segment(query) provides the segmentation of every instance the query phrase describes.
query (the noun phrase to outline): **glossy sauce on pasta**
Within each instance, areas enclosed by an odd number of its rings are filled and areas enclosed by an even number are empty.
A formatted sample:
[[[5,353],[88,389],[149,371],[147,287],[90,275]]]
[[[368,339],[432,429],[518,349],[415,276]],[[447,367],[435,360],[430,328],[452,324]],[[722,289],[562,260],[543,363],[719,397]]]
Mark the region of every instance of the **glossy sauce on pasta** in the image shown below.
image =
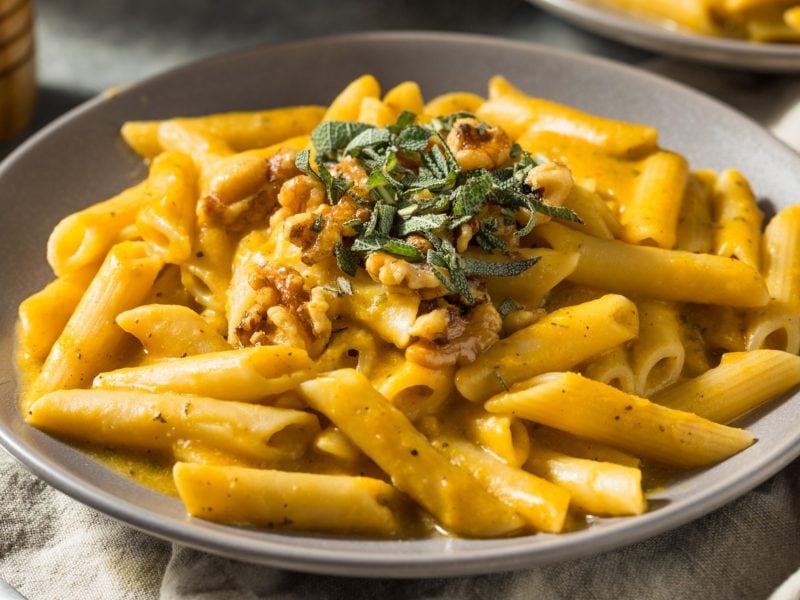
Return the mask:
[[[763,232],[754,194],[738,172],[691,172],[683,156],[660,148],[651,126],[609,120],[527,95],[499,77],[490,81],[488,99],[456,92],[425,103],[417,85],[406,81],[382,96],[377,81],[366,75],[347,86],[331,105],[125,124],[122,133],[132,148],[151,161],[147,181],[61,221],[50,238],[47,255],[58,278],[21,305],[18,338],[22,412],[29,424],[63,438],[124,476],[182,500],[191,516],[225,523],[360,536],[407,537],[448,534],[469,537],[495,537],[579,529],[592,516],[638,515],[647,509],[647,495],[665,484],[671,472],[718,463],[755,442],[751,434],[725,423],[800,383],[800,208],[781,211]],[[265,122],[275,131],[250,131]]]

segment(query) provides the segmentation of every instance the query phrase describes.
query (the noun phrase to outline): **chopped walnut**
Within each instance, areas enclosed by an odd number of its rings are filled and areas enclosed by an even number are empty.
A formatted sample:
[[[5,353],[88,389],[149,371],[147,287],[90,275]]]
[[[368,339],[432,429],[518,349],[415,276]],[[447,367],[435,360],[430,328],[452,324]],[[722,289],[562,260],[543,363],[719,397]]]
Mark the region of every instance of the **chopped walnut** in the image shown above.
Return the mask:
[[[551,162],[534,167],[527,175],[525,182],[531,189],[542,189],[542,200],[544,203],[555,207],[563,205],[573,187],[573,180],[571,172],[566,166],[556,162]]]
[[[482,168],[491,170],[502,166],[509,161],[512,144],[510,139],[502,128],[495,126],[490,126],[473,118],[463,118],[455,121],[446,141],[461,168],[466,171]]]
[[[200,224],[222,227],[230,233],[240,233],[266,224],[277,201],[278,191],[285,181],[298,173],[294,164],[295,150],[283,149],[267,160],[252,154],[243,153],[220,161],[209,175],[206,187],[206,195],[198,202],[198,215]]]
[[[388,286],[403,286],[413,290],[427,290],[435,292],[437,296],[445,295],[449,293],[432,271],[427,264],[412,264],[405,260],[395,257],[383,252],[373,252],[367,256],[365,263],[365,269],[373,280]]]
[[[350,188],[349,193],[364,199],[369,199],[369,191],[367,187],[368,174],[365,169],[355,157],[347,156],[342,159],[329,170],[334,177],[345,179],[351,181],[354,185]]]
[[[474,361],[480,353],[486,350],[499,339],[499,334],[502,324],[502,319],[491,303],[486,302],[477,306],[465,317],[450,320],[442,341],[434,341],[427,339],[421,339],[408,346],[405,355],[407,360],[429,368],[439,368],[455,365],[463,366]]]
[[[302,249],[302,259],[305,264],[312,265],[333,257],[334,247],[346,237],[355,235],[355,230],[344,225],[355,218],[364,221],[369,218],[369,209],[357,203],[348,196],[344,196],[333,206],[325,205],[320,207],[312,213],[303,213],[289,219],[284,224],[287,237],[292,243]]]
[[[440,342],[447,343],[463,335],[468,323],[466,319],[461,315],[459,308],[451,304],[446,304],[427,313],[420,315],[415,322],[411,330],[411,335],[434,342]]]
[[[306,337],[310,337],[310,326],[305,304],[310,299],[304,288],[303,276],[291,267],[270,263],[266,263],[254,269],[249,278],[249,285],[257,291],[255,301],[251,307],[245,312],[235,330],[236,335],[242,345],[276,343],[275,338],[277,334],[276,323],[270,320],[269,315],[272,308],[278,306],[286,308],[306,330]],[[285,313],[280,313],[283,323],[288,322]],[[308,346],[304,342],[303,347]]]

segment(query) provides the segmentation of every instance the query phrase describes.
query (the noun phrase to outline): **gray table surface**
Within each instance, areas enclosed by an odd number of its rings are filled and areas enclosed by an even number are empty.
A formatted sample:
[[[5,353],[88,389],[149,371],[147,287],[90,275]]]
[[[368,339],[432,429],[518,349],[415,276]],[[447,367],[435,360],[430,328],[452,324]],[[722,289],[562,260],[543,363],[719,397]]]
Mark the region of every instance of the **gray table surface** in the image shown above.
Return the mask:
[[[0,159],[45,123],[105,89],[123,85],[203,57],[265,43],[350,31],[413,29],[462,31],[533,41],[642,65],[704,89],[743,110],[781,134],[779,121],[793,103],[800,102],[799,78],[717,70],[666,59],[583,32],[550,16],[520,0],[410,0],[406,2],[289,0],[224,2],[220,0],[36,0],[40,101],[34,121],[21,136],[0,146]],[[236,569],[237,592],[207,593],[182,577],[217,567],[230,574],[234,568],[222,559],[183,549],[166,549],[163,542],[152,540],[152,546],[169,557],[169,564],[151,565],[152,584],[127,597],[151,597],[159,588],[162,597],[211,598],[310,597],[341,598],[488,598],[492,597],[591,598],[764,598],[800,565],[800,462],[796,461],[788,469],[729,507],[673,532],[591,561],[582,561],[515,574],[420,582],[367,581],[303,575],[239,564]],[[16,471],[0,482],[0,493],[6,493],[2,485],[36,486]],[[131,531],[130,545],[146,546],[148,537]],[[795,120],[783,137],[791,142],[800,131]],[[0,566],[5,552],[13,551],[9,541],[0,539]],[[754,522],[765,531],[760,537],[747,538]],[[713,539],[715,551],[702,550],[702,538]],[[18,573],[16,579],[38,590],[31,581]],[[0,521],[11,518],[0,503]],[[746,514],[751,523],[731,524]],[[15,582],[15,574],[0,573]],[[788,538],[780,532],[795,531]]]

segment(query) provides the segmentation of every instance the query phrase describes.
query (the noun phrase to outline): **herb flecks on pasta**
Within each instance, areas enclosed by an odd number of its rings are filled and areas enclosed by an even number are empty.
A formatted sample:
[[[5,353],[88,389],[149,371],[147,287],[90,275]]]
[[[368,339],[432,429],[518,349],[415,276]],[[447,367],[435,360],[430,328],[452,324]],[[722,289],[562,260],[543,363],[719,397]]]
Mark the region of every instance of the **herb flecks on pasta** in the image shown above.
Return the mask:
[[[500,77],[490,79],[487,99],[456,91],[425,102],[418,84],[405,81],[381,96],[379,83],[368,74],[350,83],[327,108],[308,106],[124,124],[122,136],[150,164],[146,181],[61,220],[48,241],[47,258],[57,278],[20,305],[19,360],[24,379],[20,408],[29,424],[72,442],[138,481],[180,497],[192,516],[226,523],[351,535],[410,537],[442,532],[474,538],[563,531],[587,516],[634,516],[646,510],[650,468],[700,468],[725,459],[755,442],[752,435],[727,423],[800,384],[800,206],[784,208],[762,229],[762,214],[742,173],[692,171],[683,156],[658,147],[658,132],[648,125],[616,121],[525,94]]]

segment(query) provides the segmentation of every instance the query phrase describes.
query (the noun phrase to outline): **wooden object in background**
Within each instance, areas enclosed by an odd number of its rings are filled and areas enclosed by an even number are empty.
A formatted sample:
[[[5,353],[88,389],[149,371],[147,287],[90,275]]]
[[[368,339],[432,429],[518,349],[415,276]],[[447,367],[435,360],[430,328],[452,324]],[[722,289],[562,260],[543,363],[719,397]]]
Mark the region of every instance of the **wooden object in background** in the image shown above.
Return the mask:
[[[33,8],[31,0],[0,0],[0,141],[9,139],[25,127],[33,113],[36,97],[35,51],[33,27]]]

